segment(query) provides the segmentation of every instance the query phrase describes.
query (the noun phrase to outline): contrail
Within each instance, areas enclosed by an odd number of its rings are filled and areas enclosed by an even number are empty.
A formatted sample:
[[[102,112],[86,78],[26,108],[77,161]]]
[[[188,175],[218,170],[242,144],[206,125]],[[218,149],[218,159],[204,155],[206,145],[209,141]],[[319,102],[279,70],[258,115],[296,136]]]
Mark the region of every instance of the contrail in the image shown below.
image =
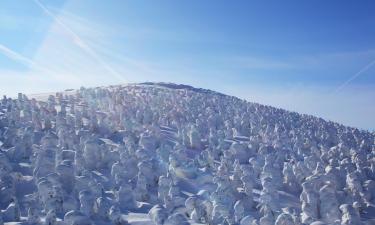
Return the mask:
[[[32,67],[39,70],[47,73],[51,75],[55,73],[54,72],[42,66],[41,66],[32,60],[26,57],[25,57],[18,53],[1,44],[0,45],[0,53],[11,59],[19,62],[23,64],[24,65]]]
[[[54,20],[70,35],[73,40],[73,42],[77,45],[83,50],[90,55],[97,61],[111,74],[116,78],[122,82],[128,82],[128,80],[123,77],[101,58],[84,40],[72,30],[67,26],[57,17],[52,13],[38,0],[34,0],[35,3],[49,16]]]
[[[352,81],[355,79],[364,72],[371,68],[374,64],[375,66],[375,60],[371,62],[364,67],[358,72],[355,74],[341,85],[333,92],[336,93],[340,91],[344,88]]]
[[[25,65],[30,66],[34,66],[36,65],[35,62],[27,58],[12,50],[1,44],[0,45],[0,52],[6,56],[11,59],[19,62]]]

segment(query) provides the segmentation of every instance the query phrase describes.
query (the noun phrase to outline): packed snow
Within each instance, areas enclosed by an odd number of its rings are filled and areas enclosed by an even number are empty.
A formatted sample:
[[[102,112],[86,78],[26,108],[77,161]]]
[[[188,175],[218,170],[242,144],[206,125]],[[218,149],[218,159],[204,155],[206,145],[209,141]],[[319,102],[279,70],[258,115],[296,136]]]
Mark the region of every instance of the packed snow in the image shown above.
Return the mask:
[[[21,94],[15,99],[4,97],[0,102],[0,224],[91,225],[113,224],[117,225],[136,224],[178,225],[193,224],[272,225],[346,225],[375,224],[375,135],[369,132],[331,122],[315,117],[253,103],[207,90],[194,88],[190,86],[160,83],[144,83],[95,88],[84,88],[47,95],[28,96]]]

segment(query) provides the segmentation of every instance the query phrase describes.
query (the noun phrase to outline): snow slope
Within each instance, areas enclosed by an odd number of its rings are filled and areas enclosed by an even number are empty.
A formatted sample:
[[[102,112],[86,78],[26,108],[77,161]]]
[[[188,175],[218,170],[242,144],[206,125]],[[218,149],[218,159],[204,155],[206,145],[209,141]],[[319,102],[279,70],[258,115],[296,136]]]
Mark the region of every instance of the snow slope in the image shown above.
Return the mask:
[[[319,118],[253,103],[219,93],[186,85],[147,82],[145,83],[93,88],[27,96],[20,94],[17,99],[3,98],[0,103],[0,224],[227,224],[278,224],[373,224],[375,219],[375,138],[373,133],[345,126]]]

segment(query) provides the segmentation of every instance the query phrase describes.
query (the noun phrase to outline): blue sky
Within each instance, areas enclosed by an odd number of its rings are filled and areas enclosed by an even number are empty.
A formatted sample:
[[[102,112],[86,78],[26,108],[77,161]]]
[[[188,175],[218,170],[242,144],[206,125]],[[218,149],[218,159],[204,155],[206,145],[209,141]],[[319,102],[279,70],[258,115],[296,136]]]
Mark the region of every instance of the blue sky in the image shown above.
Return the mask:
[[[177,1],[167,0],[153,1],[135,0],[129,1],[75,0],[1,0],[0,6],[0,94],[15,95],[19,92],[40,93],[84,86],[98,86],[130,82],[159,81],[182,83],[215,90],[257,102],[317,116],[365,129],[375,129],[375,1],[242,1],[206,0]]]

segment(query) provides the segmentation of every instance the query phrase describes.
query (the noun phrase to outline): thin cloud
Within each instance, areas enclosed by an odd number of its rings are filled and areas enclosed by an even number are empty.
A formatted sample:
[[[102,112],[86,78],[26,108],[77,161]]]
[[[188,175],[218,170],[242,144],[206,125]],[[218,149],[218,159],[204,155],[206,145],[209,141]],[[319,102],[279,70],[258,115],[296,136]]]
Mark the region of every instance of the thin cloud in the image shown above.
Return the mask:
[[[111,29],[106,29],[109,27],[101,25],[99,21],[90,21],[82,17],[63,9],[64,10],[59,10],[59,20],[61,21],[72,30],[79,30],[81,39],[85,38],[85,43],[98,55],[102,57],[110,60],[113,69],[114,69],[121,74],[125,74],[121,71],[124,69],[136,68],[137,73],[142,72],[150,75],[152,74],[154,75],[160,73],[160,64],[151,62],[147,62],[143,60],[139,59],[135,59],[127,56],[116,50],[111,41],[106,40],[111,34],[107,37],[108,33],[111,33],[114,35],[119,35],[119,33],[115,34],[112,33],[120,30],[124,30],[122,28],[111,26]],[[50,8],[50,12],[54,12]],[[117,61],[121,63],[113,63]]]
[[[49,16],[59,25],[67,32],[72,39],[74,43],[84,51],[90,55],[98,62],[112,75],[119,80],[123,82],[130,82],[122,76],[107,63],[82,39],[79,35],[72,30],[64,23],[57,17],[52,13],[38,0],[34,0],[35,3]]]
[[[295,65],[289,62],[275,60],[273,59],[269,59],[257,57],[239,57],[234,60],[237,61],[237,64],[244,68],[249,69],[290,69],[295,68]]]

